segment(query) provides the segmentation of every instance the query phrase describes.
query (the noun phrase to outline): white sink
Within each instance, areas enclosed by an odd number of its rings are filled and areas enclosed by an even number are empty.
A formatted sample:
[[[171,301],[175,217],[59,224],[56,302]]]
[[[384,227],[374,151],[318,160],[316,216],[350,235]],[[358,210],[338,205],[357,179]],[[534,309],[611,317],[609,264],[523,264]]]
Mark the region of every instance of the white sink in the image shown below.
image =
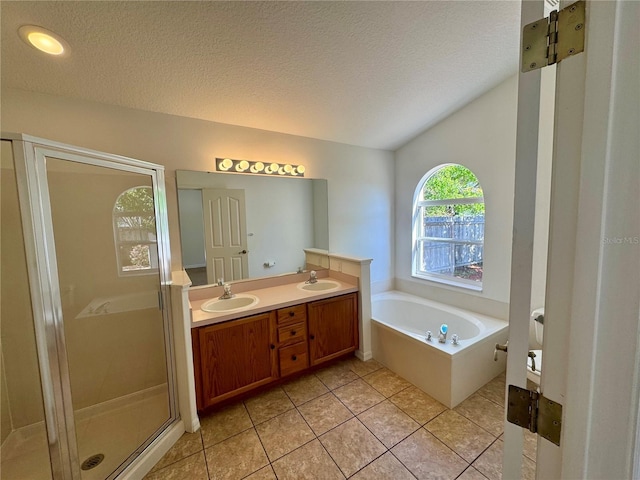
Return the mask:
[[[233,298],[227,299],[222,299],[216,298],[208,301],[202,304],[201,310],[211,313],[222,313],[235,311],[252,307],[257,304],[259,300],[256,296],[249,294],[236,294]]]
[[[297,288],[307,291],[329,291],[334,290],[340,287],[341,285],[340,283],[332,280],[319,280],[315,283],[310,283],[304,282],[297,285]]]

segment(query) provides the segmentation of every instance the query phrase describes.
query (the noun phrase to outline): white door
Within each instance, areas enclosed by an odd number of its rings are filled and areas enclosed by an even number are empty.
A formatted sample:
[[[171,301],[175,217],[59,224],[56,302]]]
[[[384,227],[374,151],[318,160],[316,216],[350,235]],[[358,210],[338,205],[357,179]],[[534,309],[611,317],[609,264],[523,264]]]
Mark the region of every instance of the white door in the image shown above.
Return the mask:
[[[587,2],[586,51],[557,65],[555,124],[549,244],[545,309],[544,362],[541,391],[544,396],[563,405],[560,447],[538,437],[537,478],[640,478],[639,432],[640,364],[640,213],[640,88],[640,38],[636,25],[640,15],[640,2]],[[539,72],[521,74],[519,97],[518,151],[510,323],[507,383],[522,385],[526,355],[526,290],[530,261],[525,244],[532,238],[531,206],[525,204],[535,198],[526,175],[533,167],[524,163],[532,154],[539,93]],[[506,422],[503,478],[520,478],[521,434],[516,427]],[[534,21],[542,2],[523,2],[523,25]]]
[[[202,189],[205,241],[205,248],[207,275],[207,283],[212,284],[223,278],[225,282],[242,279],[248,277],[248,259],[246,225],[245,198],[244,190],[218,189]]]

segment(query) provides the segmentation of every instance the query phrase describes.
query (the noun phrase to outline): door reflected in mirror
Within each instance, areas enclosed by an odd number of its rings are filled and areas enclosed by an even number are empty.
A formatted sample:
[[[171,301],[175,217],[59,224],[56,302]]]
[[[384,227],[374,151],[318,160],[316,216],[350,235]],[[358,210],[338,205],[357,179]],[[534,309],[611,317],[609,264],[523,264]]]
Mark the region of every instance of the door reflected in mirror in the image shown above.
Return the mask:
[[[293,273],[305,268],[305,247],[329,250],[328,219],[328,185],[325,179],[290,178],[178,170],[176,174],[178,193],[179,218],[183,265],[190,277],[194,286],[232,281]]]

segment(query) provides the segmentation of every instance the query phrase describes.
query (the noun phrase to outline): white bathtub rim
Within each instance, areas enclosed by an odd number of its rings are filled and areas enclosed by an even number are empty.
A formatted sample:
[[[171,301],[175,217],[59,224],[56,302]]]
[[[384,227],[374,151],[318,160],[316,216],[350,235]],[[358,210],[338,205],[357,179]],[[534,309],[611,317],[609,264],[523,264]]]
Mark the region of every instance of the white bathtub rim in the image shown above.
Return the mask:
[[[402,300],[425,305],[431,308],[439,309],[459,316],[477,326],[480,331],[478,335],[467,340],[462,340],[458,346],[451,345],[449,337],[446,344],[440,344],[437,339],[437,332],[434,332],[434,336],[431,341],[427,341],[425,335],[420,335],[410,332],[390,323],[372,316],[373,321],[403,335],[431,348],[438,353],[450,356],[458,356],[472,350],[484,339],[509,327],[507,321],[494,318],[424,298],[398,291],[386,291],[372,296],[372,307],[376,300]]]

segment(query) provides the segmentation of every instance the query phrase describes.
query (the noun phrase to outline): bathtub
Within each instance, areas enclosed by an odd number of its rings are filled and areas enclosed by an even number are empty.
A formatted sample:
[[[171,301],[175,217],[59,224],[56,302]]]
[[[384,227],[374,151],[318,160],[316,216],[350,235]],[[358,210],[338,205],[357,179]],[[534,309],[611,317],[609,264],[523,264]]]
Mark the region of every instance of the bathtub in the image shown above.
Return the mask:
[[[389,291],[372,296],[372,316],[371,329],[373,358],[409,381],[448,407],[452,408],[506,369],[506,355],[500,355],[497,362],[492,359],[496,343],[505,343],[508,337],[508,322],[453,307],[397,291]],[[446,323],[449,327],[446,344],[438,343],[438,334],[441,323]],[[453,345],[450,338],[455,333],[460,337],[459,345]],[[431,341],[425,340],[428,329],[434,334]]]

